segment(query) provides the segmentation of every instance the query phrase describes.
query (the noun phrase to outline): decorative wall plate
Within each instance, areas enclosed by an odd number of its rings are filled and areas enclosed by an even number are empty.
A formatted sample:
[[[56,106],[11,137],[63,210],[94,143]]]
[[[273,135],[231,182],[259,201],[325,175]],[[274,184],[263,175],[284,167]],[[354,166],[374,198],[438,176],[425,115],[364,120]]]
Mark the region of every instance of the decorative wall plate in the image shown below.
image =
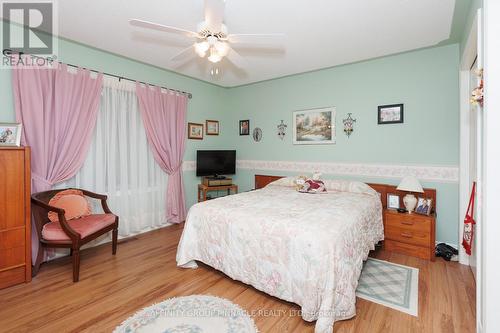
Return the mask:
[[[262,137],[262,132],[261,128],[257,127],[253,130],[253,138],[255,142],[257,142],[261,141]]]

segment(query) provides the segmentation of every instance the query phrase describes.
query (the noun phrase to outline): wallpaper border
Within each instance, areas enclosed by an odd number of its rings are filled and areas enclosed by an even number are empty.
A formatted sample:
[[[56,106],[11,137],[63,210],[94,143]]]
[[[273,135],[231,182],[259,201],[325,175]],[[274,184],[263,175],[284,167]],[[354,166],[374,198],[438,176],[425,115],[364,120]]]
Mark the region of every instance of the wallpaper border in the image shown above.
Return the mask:
[[[359,176],[381,178],[388,178],[399,179],[407,175],[413,175],[422,181],[455,183],[459,183],[459,166],[408,165],[383,164],[348,163],[332,162],[314,162],[292,161],[243,160],[237,160],[237,168],[247,170],[259,170],[303,172],[309,173],[318,172],[325,174],[351,176]],[[196,171],[196,161],[184,161],[183,166],[183,171]]]

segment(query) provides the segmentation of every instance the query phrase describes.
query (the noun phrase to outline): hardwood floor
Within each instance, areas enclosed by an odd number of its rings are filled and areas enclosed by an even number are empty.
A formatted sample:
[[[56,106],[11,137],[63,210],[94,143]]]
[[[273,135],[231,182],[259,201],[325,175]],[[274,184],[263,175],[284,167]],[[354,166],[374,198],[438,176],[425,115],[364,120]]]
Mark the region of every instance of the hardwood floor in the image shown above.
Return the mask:
[[[267,295],[239,282],[234,281],[214,269],[202,265],[196,270],[176,268],[175,258],[177,245],[182,231],[182,224],[154,231],[119,243],[117,256],[112,256],[110,244],[82,251],[80,282],[72,283],[72,269],[69,257],[59,259],[42,266],[39,274],[30,283],[0,290],[0,332],[112,332],[114,327],[141,308],[174,296],[198,294],[208,294],[227,298],[250,312],[255,311],[254,321],[261,332],[313,332],[315,323],[308,323],[289,312],[300,310],[298,306]],[[390,253],[380,250],[372,255],[380,259],[419,268],[419,316],[415,317],[361,299],[357,300],[357,316],[350,320],[336,322],[334,332],[475,332],[475,290],[473,277],[468,267],[438,259],[434,262]]]

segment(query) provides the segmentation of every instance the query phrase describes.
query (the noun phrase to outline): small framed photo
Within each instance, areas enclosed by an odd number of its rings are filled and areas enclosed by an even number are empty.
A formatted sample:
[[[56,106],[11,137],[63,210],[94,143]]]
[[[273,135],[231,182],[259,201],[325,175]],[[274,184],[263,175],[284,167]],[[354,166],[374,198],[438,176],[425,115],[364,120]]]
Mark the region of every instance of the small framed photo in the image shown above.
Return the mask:
[[[0,146],[20,146],[21,142],[22,124],[18,123],[0,123]]]
[[[206,135],[219,135],[219,121],[213,120],[206,120]]]
[[[250,121],[248,120],[240,120],[239,123],[239,135],[249,135],[250,131]]]
[[[432,210],[432,199],[419,197],[418,199],[417,206],[415,212],[419,214],[428,215],[430,215]]]
[[[390,209],[399,209],[400,207],[400,199],[399,195],[395,194],[388,193],[387,196],[387,208]]]
[[[391,105],[386,105],[378,106],[378,124],[387,124],[404,123],[404,104],[393,104]]]
[[[195,123],[188,123],[188,138],[191,139],[202,140],[203,138],[203,124]]]

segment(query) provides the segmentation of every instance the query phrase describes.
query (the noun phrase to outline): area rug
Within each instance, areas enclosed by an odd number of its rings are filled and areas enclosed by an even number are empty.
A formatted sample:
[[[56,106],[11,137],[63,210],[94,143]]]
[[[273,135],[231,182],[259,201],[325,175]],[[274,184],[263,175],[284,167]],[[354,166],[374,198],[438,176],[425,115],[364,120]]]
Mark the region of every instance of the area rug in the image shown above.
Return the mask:
[[[160,303],[145,308],[126,320],[113,331],[115,333],[191,333],[258,333],[254,322],[242,308],[226,299],[211,296],[201,295],[190,295],[192,296],[179,297],[168,299]]]
[[[414,316],[418,316],[418,276],[419,270],[415,268],[370,258],[364,263],[363,268],[356,292],[357,296],[363,299],[395,309]]]

